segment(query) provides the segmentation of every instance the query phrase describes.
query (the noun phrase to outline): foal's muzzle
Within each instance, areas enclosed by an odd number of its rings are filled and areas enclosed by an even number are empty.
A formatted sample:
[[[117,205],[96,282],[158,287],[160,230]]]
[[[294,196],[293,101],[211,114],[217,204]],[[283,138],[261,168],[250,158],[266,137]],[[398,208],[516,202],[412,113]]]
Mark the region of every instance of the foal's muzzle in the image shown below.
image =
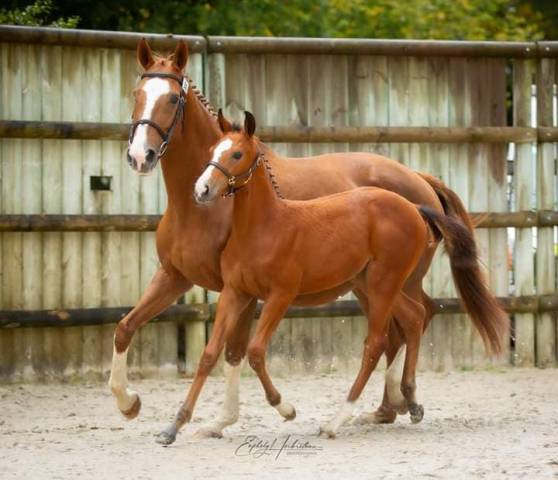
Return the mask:
[[[140,174],[148,174],[154,169],[157,164],[159,156],[157,152],[153,148],[148,148],[144,153],[144,155],[139,155],[138,158],[131,153],[129,148],[127,151],[127,159],[128,163],[134,171]]]

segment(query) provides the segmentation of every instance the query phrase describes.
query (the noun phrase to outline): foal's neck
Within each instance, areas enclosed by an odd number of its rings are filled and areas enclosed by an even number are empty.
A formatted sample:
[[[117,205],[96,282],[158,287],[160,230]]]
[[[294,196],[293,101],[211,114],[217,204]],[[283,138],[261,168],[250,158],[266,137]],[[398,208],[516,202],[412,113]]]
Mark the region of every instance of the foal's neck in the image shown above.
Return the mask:
[[[202,104],[196,95],[190,90],[187,95],[186,104],[184,111],[185,117],[183,131],[179,124],[175,130],[175,135],[180,131],[174,140],[171,139],[167,152],[161,160],[161,164],[168,198],[168,210],[182,216],[198,211],[199,207],[195,202],[193,196],[193,190],[195,182],[205,168],[209,160],[209,152],[210,146],[217,142],[221,135],[215,118]]]
[[[278,211],[283,206],[283,202],[273,185],[265,166],[266,159],[262,158],[259,165],[256,168],[249,182],[235,193],[234,202],[233,228],[237,233],[249,231],[262,226],[266,226],[268,222],[273,221]],[[268,155],[272,153],[270,150],[264,147],[264,155]]]

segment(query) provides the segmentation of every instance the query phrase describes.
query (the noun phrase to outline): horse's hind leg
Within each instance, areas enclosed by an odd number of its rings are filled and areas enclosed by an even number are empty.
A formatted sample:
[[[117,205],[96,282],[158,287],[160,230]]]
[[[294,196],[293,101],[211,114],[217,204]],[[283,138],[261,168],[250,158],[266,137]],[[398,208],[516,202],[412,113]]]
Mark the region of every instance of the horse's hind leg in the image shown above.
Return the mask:
[[[261,383],[264,389],[267,400],[286,420],[293,420],[296,416],[295,408],[289,403],[282,401],[282,397],[273,384],[266,367],[265,357],[268,344],[271,338],[294,296],[285,294],[276,294],[270,296],[265,303],[260,317],[257,323],[256,330],[253,337],[248,346],[247,354],[249,363],[258,376]]]
[[[223,408],[220,414],[216,419],[206,426],[197,431],[195,435],[198,438],[221,438],[223,429],[233,424],[238,420],[239,414],[239,389],[240,375],[250,336],[250,329],[254,316],[257,302],[254,298],[242,313],[239,319],[236,327],[227,339],[225,349],[225,362],[224,366],[225,380],[225,398]]]
[[[149,321],[172,304],[177,297],[192,287],[192,283],[187,280],[177,272],[166,270],[160,267],[149,285],[136,305],[118,324],[115,332],[114,347],[109,385],[113,394],[116,398],[119,409],[126,418],[133,419],[138,415],[141,407],[141,402],[138,394],[128,389],[127,370],[127,351],[133,336],[137,329]]]

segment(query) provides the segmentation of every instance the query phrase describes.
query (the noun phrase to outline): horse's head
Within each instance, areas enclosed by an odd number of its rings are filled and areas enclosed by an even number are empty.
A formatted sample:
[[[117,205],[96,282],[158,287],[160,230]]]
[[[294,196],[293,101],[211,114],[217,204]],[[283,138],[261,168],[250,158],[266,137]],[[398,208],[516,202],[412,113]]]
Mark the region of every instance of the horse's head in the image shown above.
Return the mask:
[[[195,184],[194,196],[199,203],[209,203],[219,196],[230,194],[247,183],[258,163],[259,159],[258,143],[254,135],[256,125],[254,116],[249,112],[245,112],[244,128],[230,123],[219,109],[218,118],[219,126],[224,135],[210,150],[211,160],[206,168]]]
[[[187,45],[183,41],[179,41],[174,53],[167,57],[159,57],[154,55],[145,39],[139,42],[137,49],[137,60],[143,70],[141,78],[133,92],[135,100],[127,154],[127,158],[130,165],[138,174],[145,174],[150,173],[156,165],[159,158],[163,156],[172,137],[180,135],[185,114],[184,110],[188,84],[184,76],[183,71],[187,63],[188,53]]]

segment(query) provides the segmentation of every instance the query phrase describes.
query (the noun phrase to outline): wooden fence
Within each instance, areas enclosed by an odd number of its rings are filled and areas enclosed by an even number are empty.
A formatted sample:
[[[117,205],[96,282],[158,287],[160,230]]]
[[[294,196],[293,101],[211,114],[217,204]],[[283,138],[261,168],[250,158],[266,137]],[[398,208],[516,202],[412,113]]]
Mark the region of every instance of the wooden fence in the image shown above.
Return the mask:
[[[553,366],[556,362],[557,309],[555,254],[557,212],[555,143],[558,139],[555,114],[558,43],[441,42],[203,37],[179,37],[188,40],[191,52],[188,73],[214,103],[235,118],[247,108],[259,119],[259,135],[279,151],[293,155],[352,150],[376,151],[394,157],[415,169],[437,175],[459,194],[470,211],[484,214],[477,236],[492,288],[514,315],[509,350],[499,364]],[[141,34],[45,29],[1,26],[0,31],[0,164],[1,168],[0,231],[0,379],[16,381],[104,377],[110,367],[114,324],[138,298],[157,266],[153,231],[167,200],[159,171],[150,178],[135,177],[124,160],[125,141],[137,71],[134,49]],[[270,349],[271,369],[278,372],[352,368],[360,355],[365,325],[351,296],[321,309],[293,309],[282,323]],[[130,353],[130,372],[143,376],[192,372],[210,329],[216,295],[197,288],[137,335]],[[424,286],[438,300],[439,312],[424,337],[420,366],[424,369],[449,369],[491,365],[477,336],[456,302],[448,264],[440,248]],[[173,49],[177,36],[147,35],[157,50]],[[92,177],[100,177],[110,189],[92,189]]]

